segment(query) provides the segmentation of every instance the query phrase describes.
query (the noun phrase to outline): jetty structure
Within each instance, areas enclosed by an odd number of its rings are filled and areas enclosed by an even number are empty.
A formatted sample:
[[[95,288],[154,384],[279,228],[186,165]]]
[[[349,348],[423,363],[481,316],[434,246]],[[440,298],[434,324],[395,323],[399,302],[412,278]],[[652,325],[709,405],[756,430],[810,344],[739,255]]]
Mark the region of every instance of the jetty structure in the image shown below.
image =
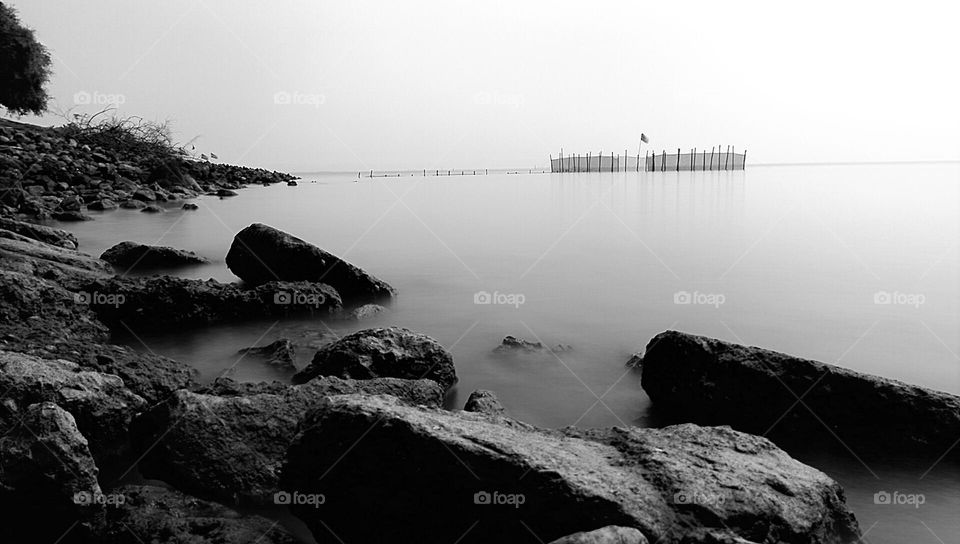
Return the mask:
[[[699,171],[726,170],[745,170],[746,150],[738,154],[733,146],[716,146],[709,150],[693,148],[686,152],[678,148],[675,153],[664,150],[660,153],[648,151],[643,157],[630,155],[625,149],[623,154],[608,153],[564,154],[562,148],[558,157],[550,156],[550,173],[600,172]]]

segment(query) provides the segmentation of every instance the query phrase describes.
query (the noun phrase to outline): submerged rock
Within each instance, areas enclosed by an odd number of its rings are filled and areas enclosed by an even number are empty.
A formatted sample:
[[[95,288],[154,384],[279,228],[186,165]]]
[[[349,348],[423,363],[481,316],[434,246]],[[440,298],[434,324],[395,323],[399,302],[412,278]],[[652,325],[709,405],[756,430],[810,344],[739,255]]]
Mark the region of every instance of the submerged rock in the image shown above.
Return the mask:
[[[102,495],[97,479],[98,471],[90,452],[86,438],[79,431],[72,415],[54,403],[44,402],[29,405],[9,413],[6,403],[1,409],[7,413],[0,414],[0,431],[3,437],[0,441],[0,508],[3,512],[4,521],[0,526],[0,539],[4,542],[53,542],[59,540],[67,530],[76,531],[73,536],[81,536],[103,508],[93,501]]]
[[[271,366],[288,370],[295,371],[296,351],[295,346],[289,339],[281,338],[265,346],[244,348],[238,353],[255,355],[264,358],[267,364]]]
[[[321,378],[299,386],[282,385],[278,382],[257,384],[239,384],[231,380],[222,378],[201,390],[209,394],[180,391],[136,420],[134,433],[136,444],[145,455],[138,466],[145,476],[163,480],[187,491],[233,504],[271,504],[278,485],[279,469],[303,415],[326,396],[357,393],[394,395],[412,404],[439,406],[444,394],[437,384],[428,380],[377,379],[373,380],[343,380],[336,378]]]
[[[196,280],[166,276],[147,277],[117,277],[94,281],[85,286],[85,292],[98,294],[97,303],[90,306],[99,318],[110,326],[124,326],[134,328],[172,329],[200,324],[302,313],[326,315],[340,309],[342,304],[338,293],[328,285],[308,282],[270,282],[251,289],[243,288],[236,284],[226,284],[211,280]]]
[[[573,347],[563,344],[558,344],[555,348],[550,348],[539,342],[531,342],[524,339],[509,335],[503,338],[502,344],[493,349],[495,353],[505,354],[522,353],[538,353],[561,352],[572,351]]]
[[[190,211],[198,210],[199,208],[198,204],[192,203],[184,203],[181,208],[181,209],[185,210]]]
[[[318,350],[310,364],[293,377],[294,383],[304,383],[317,376],[335,376],[343,378],[366,379],[381,377],[390,377],[408,379],[430,379],[438,383],[447,391],[456,384],[457,378],[452,355],[437,342],[428,336],[398,327],[364,329],[344,337]]]
[[[393,541],[436,543],[463,542],[543,542],[608,525],[637,528],[649,541],[669,543],[748,542],[840,543],[855,541],[859,535],[858,523],[845,505],[841,486],[822,473],[792,459],[766,439],[723,428],[705,428],[687,424],[663,429],[625,428],[547,431],[506,419],[478,414],[409,407],[390,397],[330,396],[308,413],[288,454],[280,483],[285,491],[324,496],[323,506],[292,505],[290,509],[310,527],[318,539],[331,530],[345,541],[381,542],[386,526]],[[377,523],[369,523],[370,512],[378,512]]]
[[[680,421],[691,421],[703,424],[724,424],[748,432],[763,433],[788,442],[818,438],[885,452],[907,450],[936,457],[946,452],[957,453],[952,447],[960,433],[960,397],[756,347],[749,347],[675,331],[667,331],[650,340],[643,361],[642,386],[656,406]]]
[[[625,364],[625,367],[632,369],[637,371],[642,370],[643,362],[643,353],[635,353],[629,358]]]
[[[0,395],[22,410],[37,402],[54,402],[72,415],[82,433],[90,442],[90,448],[98,458],[117,454],[125,449],[129,425],[135,414],[146,408],[146,401],[126,388],[119,377],[80,369],[76,363],[41,359],[20,353],[0,351]]]
[[[117,267],[144,269],[181,266],[187,265],[208,263],[209,260],[193,252],[162,246],[152,246],[129,241],[123,241],[106,250],[99,258]]]
[[[146,208],[146,204],[143,201],[131,199],[132,200],[127,200],[121,203],[120,207],[124,209],[142,209]]]
[[[386,307],[376,304],[366,304],[353,309],[346,316],[347,319],[355,321],[360,321],[370,319],[386,311]]]
[[[470,412],[482,413],[490,415],[503,415],[506,411],[493,391],[482,390],[477,390],[470,394],[462,410]]]
[[[119,205],[111,199],[105,198],[103,199],[99,199],[89,203],[86,207],[90,210],[101,211],[105,211],[117,209]]]
[[[334,287],[346,298],[364,297],[368,298],[391,297],[396,293],[392,287],[351,264],[298,238],[269,226],[256,223],[245,228],[236,235],[226,258],[226,264],[232,272],[245,281],[256,284],[272,281],[321,281]]]
[[[127,485],[110,492],[124,498],[119,507],[107,508],[104,527],[97,533],[97,542],[105,544],[143,544],[147,542],[159,542],[193,544],[232,544],[236,543],[265,544],[294,544],[298,541],[275,521],[257,515],[243,515],[223,505],[189,496],[173,490],[152,486]]]

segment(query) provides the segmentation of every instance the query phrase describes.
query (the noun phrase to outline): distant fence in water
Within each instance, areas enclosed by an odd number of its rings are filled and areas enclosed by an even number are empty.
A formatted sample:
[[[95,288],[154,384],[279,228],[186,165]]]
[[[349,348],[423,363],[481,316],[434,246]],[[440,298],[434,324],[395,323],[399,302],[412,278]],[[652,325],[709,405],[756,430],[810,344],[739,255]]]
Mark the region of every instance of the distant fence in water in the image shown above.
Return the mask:
[[[561,156],[557,158],[550,157],[551,173],[577,172],[679,171],[744,170],[746,152],[737,153],[730,147],[725,151],[713,149],[709,151],[704,150],[699,152],[694,149],[683,154],[678,148],[677,153],[672,153],[648,154],[644,157],[612,154],[608,155],[596,154]]]

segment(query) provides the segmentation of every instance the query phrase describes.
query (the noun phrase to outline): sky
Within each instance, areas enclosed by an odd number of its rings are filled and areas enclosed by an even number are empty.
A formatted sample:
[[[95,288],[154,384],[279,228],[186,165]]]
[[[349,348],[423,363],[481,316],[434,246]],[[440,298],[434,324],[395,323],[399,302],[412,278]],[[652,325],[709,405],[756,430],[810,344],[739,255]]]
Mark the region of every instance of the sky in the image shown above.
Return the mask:
[[[643,149],[670,150],[732,145],[754,164],[960,159],[960,73],[958,67],[960,4],[941,1],[884,2],[608,1],[467,1],[166,0],[8,0],[52,53],[54,73],[49,88],[54,113],[24,121],[60,125],[63,116],[115,106],[117,115],[172,122],[176,140],[228,162],[293,171],[537,167],[558,153],[636,152],[641,132],[651,140]]]

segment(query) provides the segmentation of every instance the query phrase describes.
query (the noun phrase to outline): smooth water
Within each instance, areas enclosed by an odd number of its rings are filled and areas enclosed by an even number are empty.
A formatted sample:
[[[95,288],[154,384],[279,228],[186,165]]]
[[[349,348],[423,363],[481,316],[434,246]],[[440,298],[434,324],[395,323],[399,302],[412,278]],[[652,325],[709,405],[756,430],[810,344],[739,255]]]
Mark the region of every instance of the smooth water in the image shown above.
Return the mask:
[[[228,370],[241,380],[288,379],[254,359],[238,356],[237,349],[287,336],[317,341],[369,326],[401,325],[434,337],[454,354],[460,382],[448,405],[459,408],[474,388],[493,389],[514,417],[541,426],[652,425],[649,402],[624,362],[660,331],[674,329],[755,345],[960,394],[960,273],[960,164],[758,167],[732,172],[541,174],[356,179],[354,175],[304,174],[299,186],[250,187],[234,198],[200,197],[200,210],[150,215],[128,210],[99,213],[94,222],[60,225],[78,234],[82,250],[95,254],[120,241],[129,240],[193,250],[213,260],[212,264],[176,271],[188,277],[236,281],[223,262],[234,234],[252,222],[263,222],[300,237],[350,261],[395,286],[401,293],[387,314],[359,324],[311,318],[220,326],[171,335],[143,329],[118,340],[195,364],[207,380]],[[960,469],[913,460],[860,461],[883,456],[881,452],[852,452],[839,445],[837,452],[792,452],[842,482],[869,542],[935,542],[960,539]],[[534,356],[504,357],[491,352],[507,334],[573,350]],[[924,493],[926,502],[919,507],[874,504],[875,492]],[[301,349],[301,365],[313,355]]]

